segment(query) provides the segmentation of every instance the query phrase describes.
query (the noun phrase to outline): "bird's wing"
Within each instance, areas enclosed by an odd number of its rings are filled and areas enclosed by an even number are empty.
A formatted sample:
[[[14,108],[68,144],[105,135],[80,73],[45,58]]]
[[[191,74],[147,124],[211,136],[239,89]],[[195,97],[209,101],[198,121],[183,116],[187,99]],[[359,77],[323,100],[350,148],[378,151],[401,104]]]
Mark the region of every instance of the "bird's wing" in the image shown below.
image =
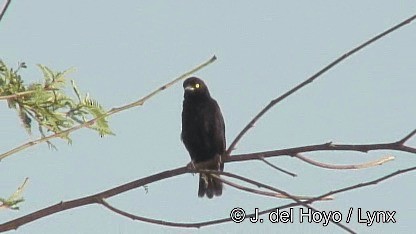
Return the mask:
[[[226,145],[225,136],[225,125],[223,117],[219,106],[215,100],[213,100],[212,105],[212,111],[211,109],[212,117],[211,115],[212,121],[209,121],[211,126],[209,126],[210,130],[210,134],[213,138],[213,141],[215,145],[216,151],[216,152],[220,154],[224,153]]]

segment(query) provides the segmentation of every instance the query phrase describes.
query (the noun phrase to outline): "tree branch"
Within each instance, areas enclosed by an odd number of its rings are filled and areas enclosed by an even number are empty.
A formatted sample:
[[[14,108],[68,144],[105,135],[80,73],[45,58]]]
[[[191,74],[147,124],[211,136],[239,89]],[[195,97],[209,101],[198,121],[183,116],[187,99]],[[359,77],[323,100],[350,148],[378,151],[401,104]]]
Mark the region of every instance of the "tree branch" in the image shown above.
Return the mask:
[[[16,93],[10,95],[0,96],[0,100],[4,100],[16,98],[27,95],[32,94],[38,91],[34,90],[27,90],[29,91],[25,91]],[[54,91],[57,89],[46,89],[46,88],[43,90],[48,91]]]
[[[392,150],[411,153],[416,154],[416,148],[405,146],[397,142],[390,143],[374,144],[361,144],[357,145],[345,144],[334,144],[331,142],[328,143],[290,148],[277,150],[258,152],[251,153],[245,154],[238,154],[228,158],[223,161],[232,162],[238,162],[257,159],[261,157],[267,158],[270,157],[294,155],[301,153],[317,151],[354,151],[366,153],[370,151],[381,150]]]
[[[167,221],[149,218],[132,214],[119,209],[111,205],[102,198],[99,202],[105,207],[116,213],[131,219],[154,224],[165,226],[177,227],[196,228],[200,228],[201,226],[197,224],[192,223],[174,222]],[[274,193],[263,191],[253,189],[236,184],[217,176],[215,177],[219,179],[225,183],[231,186],[241,190],[271,197],[284,198],[289,198],[279,193]],[[311,199],[311,197],[304,197],[296,196],[296,198],[303,200]],[[332,197],[325,197],[320,200],[332,200]],[[223,174],[222,172],[217,174]]]
[[[0,13],[0,23],[2,19],[9,6],[11,2],[11,0],[6,0],[3,8],[1,12]]]
[[[260,160],[266,164],[267,165],[277,170],[293,177],[295,177],[298,175],[294,173],[293,173],[278,167],[273,164],[269,162],[263,157],[259,157],[259,161]]]
[[[172,81],[162,86],[139,100],[134,102],[117,108],[113,108],[103,115],[85,122],[63,131],[44,137],[39,138],[36,140],[28,142],[19,146],[0,155],[0,160],[1,160],[13,154],[28,148],[35,145],[51,140],[51,139],[67,135],[73,132],[82,128],[90,126],[100,119],[104,118],[117,113],[134,107],[143,105],[146,101],[154,96],[160,92],[168,88],[174,84],[201,69],[212,63],[217,59],[214,55],[212,58],[180,76]]]
[[[275,192],[282,194],[293,200],[298,204],[312,210],[316,212],[320,211],[316,209],[310,205],[306,202],[301,201],[300,199],[293,195],[288,193],[287,192],[265,184],[252,180],[248,178],[231,173],[227,172],[221,172],[219,173],[220,174],[234,178],[238,179],[251,184],[268,189]],[[340,223],[336,222],[334,222],[331,218],[330,222],[334,224],[351,233],[355,233],[355,232],[346,226]],[[320,199],[327,199],[331,197],[329,196],[325,196],[327,197],[323,197]],[[218,172],[211,172],[209,173],[213,173],[218,174],[216,173]]]
[[[194,228],[198,228],[200,227],[191,223],[187,223],[173,222],[155,219],[143,217],[144,216],[137,216],[119,209],[112,206],[103,199],[101,199],[100,202],[103,206],[116,213],[129,218],[140,221],[164,226],[179,227]]]
[[[208,172],[215,175],[213,175],[212,176],[237,189],[252,193],[266,196],[270,197],[287,199],[298,200],[308,200],[314,198],[309,196],[303,196],[289,194],[291,195],[285,195],[289,193],[285,192],[284,193],[286,194],[277,191],[283,191],[269,185],[264,184],[257,181],[252,180],[242,176],[227,172],[209,171],[205,171]],[[226,176],[241,180],[261,188],[261,187],[272,191],[274,192],[269,192],[261,190],[251,188],[237,184],[223,178],[224,177],[220,177],[217,175],[222,175]],[[328,196],[321,199],[319,200],[324,201],[333,200],[333,197]]]
[[[329,192],[316,197],[302,202],[309,203],[322,199],[322,198],[330,196],[344,192],[352,190],[359,188],[366,187],[371,185],[375,185],[381,182],[391,178],[399,175],[402,174],[416,170],[416,167],[409,167],[411,168],[402,169],[387,175],[374,180],[362,183],[361,183],[351,186],[346,187]],[[299,205],[301,204],[292,203],[295,205]]]
[[[312,203],[325,197],[332,196],[332,195],[359,188],[366,187],[371,185],[375,185],[381,182],[397,176],[403,174],[416,170],[416,167],[406,168],[408,169],[399,170],[390,174],[368,182],[362,183],[332,191],[306,201],[302,201],[301,203]],[[223,223],[232,222],[231,218],[227,217],[228,218],[217,219],[203,222],[187,223],[174,223],[170,226],[187,227],[192,227],[199,228]],[[296,202],[295,203],[291,203],[277,207],[261,211],[258,212],[258,215],[268,214],[273,211],[277,209],[281,210],[298,206],[301,204]],[[144,219],[142,217],[133,215],[129,214],[124,216],[138,220]],[[246,219],[253,217],[257,214],[252,213],[245,216]],[[171,223],[167,221],[162,221],[160,222]],[[135,217],[140,217],[136,219]],[[1,224],[0,227],[1,229]]]
[[[175,176],[187,173],[189,173],[189,169],[185,167],[182,167],[166,171],[156,174],[140,179],[131,182],[96,194],[89,196],[65,202],[61,202],[56,204],[34,212],[16,219],[4,223],[0,225],[0,232],[16,229],[23,225],[59,212],[66,210],[97,203],[102,203],[100,199],[108,198],[116,195],[148,184],[153,182],[158,181]]]
[[[181,167],[175,169],[166,171],[143,178],[108,190],[100,193],[82,198],[60,203],[7,222],[0,225],[0,232],[15,229],[22,225],[61,211],[91,204],[100,203],[101,205],[101,199],[108,198],[113,196],[150,183],[186,173],[196,172],[186,167]],[[294,155],[303,152],[338,150],[350,150],[362,152],[366,152],[374,150],[394,150],[408,152],[416,151],[416,148],[403,149],[401,143],[393,142],[394,143],[378,144],[356,145],[334,145],[330,143],[293,148],[280,150],[232,156],[226,159],[225,163],[230,162],[253,160],[257,160],[261,157],[271,157],[285,155]],[[330,193],[305,201],[312,202],[333,194],[335,193]],[[227,172],[217,172],[224,175],[232,177],[232,174]],[[289,195],[282,191],[276,189],[276,192],[280,192],[285,195]],[[409,135],[402,139],[408,139]],[[210,226],[211,222],[207,222]]]
[[[406,169],[400,170],[374,180],[363,183],[361,183],[351,186],[346,187],[323,194],[312,199],[305,201],[300,202],[302,203],[311,203],[325,197],[330,196],[359,188],[367,187],[371,185],[375,185],[381,182],[397,176],[403,174],[416,170],[416,167],[411,167]],[[276,207],[258,212],[258,215],[262,215],[267,214],[273,211],[286,209],[288,208],[295,207],[301,205],[298,203],[292,203],[277,207]],[[233,221],[229,218],[222,219],[212,220],[207,222],[195,223],[195,225],[199,225],[199,227],[223,223]],[[256,214],[253,213],[246,215],[246,218],[254,217]]]
[[[401,140],[396,143],[403,146],[404,146],[404,142],[405,143],[416,134],[416,129],[414,130],[402,139]]]
[[[225,157],[229,157],[229,156],[236,146],[237,144],[250,128],[253,127],[256,122],[268,111],[274,106],[278,103],[305,86],[313,81],[332,68],[339,63],[367,46],[389,34],[395,31],[405,25],[411,23],[415,18],[416,20],[416,15],[414,15],[409,18],[398,24],[383,32],[379,34],[367,41],[351,50],[332,62],[312,76],[279,97],[273,100],[258,113],[244,128],[237,136],[231,144],[228,149],[226,153]]]
[[[343,170],[352,169],[362,169],[381,165],[387,162],[394,160],[394,156],[386,156],[379,159],[360,164],[343,165],[339,165],[327,164],[313,160],[303,156],[299,153],[293,156],[305,162],[318,167],[329,169]]]

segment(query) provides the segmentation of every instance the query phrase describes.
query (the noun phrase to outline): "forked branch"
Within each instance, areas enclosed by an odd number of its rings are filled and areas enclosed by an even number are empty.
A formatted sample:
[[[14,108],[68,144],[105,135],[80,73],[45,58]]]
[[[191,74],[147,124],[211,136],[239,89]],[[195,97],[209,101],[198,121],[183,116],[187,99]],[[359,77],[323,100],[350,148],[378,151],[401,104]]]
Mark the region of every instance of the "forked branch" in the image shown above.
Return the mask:
[[[231,144],[227,150],[226,157],[230,155],[232,150],[236,147],[237,144],[241,139],[256,122],[267,112],[278,103],[294,93],[313,81],[332,68],[339,63],[362,49],[378,40],[415,20],[416,19],[416,15],[413,15],[400,23],[377,35],[369,40],[354,48],[348,52],[344,54],[334,61],[329,64],[306,80],[285,93],[273,100],[258,113],[243,129],[237,136]]]

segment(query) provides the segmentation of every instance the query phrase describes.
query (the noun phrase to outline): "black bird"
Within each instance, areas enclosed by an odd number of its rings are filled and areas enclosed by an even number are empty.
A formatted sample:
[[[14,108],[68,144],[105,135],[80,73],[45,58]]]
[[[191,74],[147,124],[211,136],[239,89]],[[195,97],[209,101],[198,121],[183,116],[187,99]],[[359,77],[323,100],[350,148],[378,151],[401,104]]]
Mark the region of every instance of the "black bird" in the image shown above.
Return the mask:
[[[217,170],[223,170],[224,165],[221,161],[221,157],[225,152],[226,143],[225,138],[225,126],[223,117],[220,109],[216,101],[211,97],[207,86],[200,78],[192,77],[185,80],[183,84],[184,92],[184,96],[182,116],[182,130],[181,137],[183,142],[191,157],[192,163],[209,162],[203,164],[203,168],[199,167],[200,169]],[[205,194],[208,198],[221,195],[223,186],[221,181],[208,175],[200,172],[198,196],[202,198]]]

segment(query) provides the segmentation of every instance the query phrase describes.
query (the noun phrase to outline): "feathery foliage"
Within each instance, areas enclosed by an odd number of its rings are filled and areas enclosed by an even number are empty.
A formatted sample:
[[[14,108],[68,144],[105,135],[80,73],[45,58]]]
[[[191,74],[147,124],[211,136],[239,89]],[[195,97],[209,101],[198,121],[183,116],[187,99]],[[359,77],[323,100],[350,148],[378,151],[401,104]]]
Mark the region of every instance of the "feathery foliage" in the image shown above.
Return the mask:
[[[72,89],[76,97],[74,98],[68,95],[64,90],[69,89],[66,76],[73,70],[68,70],[61,72],[56,72],[43,65],[38,65],[43,75],[43,81],[26,85],[18,72],[27,66],[21,62],[16,70],[7,67],[4,62],[0,60],[0,100],[4,99],[7,100],[9,108],[16,110],[24,128],[30,135],[32,132],[32,122],[37,122],[39,132],[44,138],[47,133],[52,134],[59,134],[59,137],[66,140],[70,143],[72,142],[69,135],[60,133],[65,130],[75,126],[76,124],[83,123],[91,119],[99,117],[94,123],[87,127],[98,132],[101,136],[113,134],[109,127],[107,120],[103,117],[106,113],[100,104],[95,100],[89,97],[89,94],[81,95],[73,80],[71,82]],[[49,141],[48,143],[50,147],[54,147]]]
[[[24,201],[23,197],[22,199],[22,194],[28,181],[28,178],[26,178],[21,186],[10,196],[6,199],[2,198],[0,198],[0,208],[6,208],[14,210],[19,210],[18,204]]]

